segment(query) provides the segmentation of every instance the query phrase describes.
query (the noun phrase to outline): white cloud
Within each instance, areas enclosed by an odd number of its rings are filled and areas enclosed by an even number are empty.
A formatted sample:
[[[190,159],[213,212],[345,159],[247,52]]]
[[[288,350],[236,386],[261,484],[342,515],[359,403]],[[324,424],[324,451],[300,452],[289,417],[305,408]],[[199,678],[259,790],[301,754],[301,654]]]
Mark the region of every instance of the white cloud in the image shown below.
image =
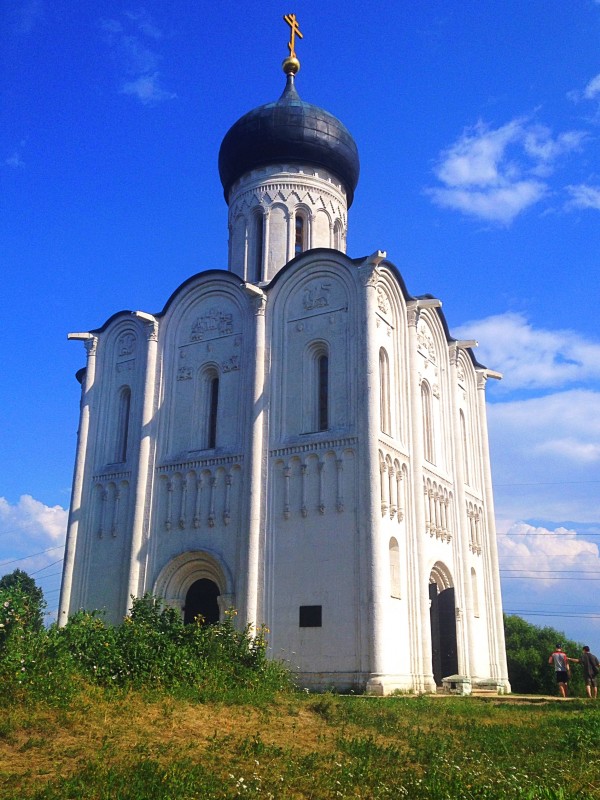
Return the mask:
[[[60,506],[48,506],[28,495],[22,495],[18,503],[11,505],[4,497],[0,497],[0,537],[5,545],[14,546],[21,545],[24,537],[34,542],[48,545],[61,543],[65,539],[68,511]]]
[[[527,118],[518,118],[494,130],[481,122],[469,129],[453,144],[442,152],[434,173],[443,186],[425,189],[438,205],[458,210],[468,215],[507,225],[519,214],[541,200],[549,191],[549,185],[541,178],[547,178],[553,171],[555,161],[561,156],[579,148],[586,135],[580,131],[568,131],[555,137],[547,126],[530,122]]]
[[[511,312],[466,323],[455,330],[454,334],[459,338],[481,340],[481,345],[476,352],[478,360],[490,367],[503,373],[504,377],[500,391],[519,389],[544,389],[565,387],[581,381],[600,378],[600,342],[594,342],[571,330],[552,331],[543,329],[535,329],[522,314]]]
[[[438,205],[460,211],[464,213],[487,221],[505,224],[510,224],[517,215],[540,200],[547,193],[547,187],[539,181],[521,181],[508,186],[478,190],[454,188],[431,189],[427,191]]]
[[[584,98],[589,100],[593,99],[600,94],[600,73],[593,78],[589,81],[584,90],[583,94]]]
[[[133,81],[126,82],[120,91],[124,94],[136,97],[145,105],[152,105],[170,99],[174,99],[177,95],[165,91],[160,85],[160,80],[157,72],[152,75],[144,75]]]
[[[600,187],[582,184],[566,186],[571,196],[572,200],[568,203],[569,207],[582,208],[588,208],[600,210]]]
[[[25,167],[25,162],[23,161],[19,152],[15,151],[12,155],[5,159],[4,165],[14,169],[19,169]]]
[[[501,570],[520,570],[515,574],[540,580],[545,587],[554,585],[562,580],[567,571],[575,573],[579,571],[600,573],[600,556],[597,544],[583,539],[575,530],[559,527],[552,530],[544,527],[538,527],[522,522],[516,522],[505,531],[499,531],[498,546]]]
[[[506,525],[517,520],[554,520],[557,524],[569,520],[588,524],[600,521],[600,414],[600,392],[589,389],[576,389],[518,401],[488,403],[487,410],[497,519]]]
[[[504,610],[508,613],[517,613],[536,625],[549,625],[558,630],[567,630],[568,638],[583,641],[593,641],[600,632],[600,621],[588,615],[595,610],[593,600],[600,571],[600,561],[597,544],[586,540],[578,530],[561,526],[553,527],[534,526],[523,522],[517,522],[498,532],[498,545]]]
[[[585,469],[586,465],[593,462],[600,466],[600,392],[581,389],[556,393],[524,400],[488,404],[488,415],[499,439],[504,441],[504,450],[520,454],[520,462],[529,461],[529,467],[525,467],[526,471],[531,470],[531,461],[540,461],[546,475],[552,475],[552,465],[548,463],[547,455],[551,452],[564,461],[572,461],[571,469]],[[508,469],[513,473],[519,469],[519,464],[512,459]]]
[[[508,313],[468,323],[452,332],[460,338],[480,340],[482,344],[476,352],[479,361],[502,372],[505,378],[499,382],[493,381],[488,388],[487,410],[497,519],[507,528],[517,520],[553,520],[557,525],[568,520],[589,523],[600,520],[600,344],[572,330],[551,330],[534,328],[522,314]]]
[[[135,98],[145,105],[153,105],[176,98],[175,94],[163,88],[161,75],[158,68],[161,58],[160,54],[153,47],[162,37],[162,33],[145,12],[133,13],[126,12],[123,22],[117,19],[102,19],[100,24],[119,69],[127,78],[121,82],[121,93]],[[152,46],[148,45],[148,39],[152,40]]]

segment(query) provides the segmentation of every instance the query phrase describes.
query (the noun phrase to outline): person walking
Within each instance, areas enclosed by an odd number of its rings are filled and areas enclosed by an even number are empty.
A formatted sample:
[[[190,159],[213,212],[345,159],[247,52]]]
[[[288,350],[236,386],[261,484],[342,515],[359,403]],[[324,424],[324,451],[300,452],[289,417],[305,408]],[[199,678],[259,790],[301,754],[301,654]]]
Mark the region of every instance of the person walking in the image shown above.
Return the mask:
[[[591,653],[589,646],[584,646],[582,657],[578,660],[583,668],[583,675],[585,682],[587,696],[591,699],[597,699],[597,677],[600,667],[600,663],[597,657]]]
[[[568,695],[568,684],[570,673],[569,659],[563,650],[561,644],[557,644],[555,650],[548,659],[548,663],[554,665],[557,683],[561,697],[566,698]]]

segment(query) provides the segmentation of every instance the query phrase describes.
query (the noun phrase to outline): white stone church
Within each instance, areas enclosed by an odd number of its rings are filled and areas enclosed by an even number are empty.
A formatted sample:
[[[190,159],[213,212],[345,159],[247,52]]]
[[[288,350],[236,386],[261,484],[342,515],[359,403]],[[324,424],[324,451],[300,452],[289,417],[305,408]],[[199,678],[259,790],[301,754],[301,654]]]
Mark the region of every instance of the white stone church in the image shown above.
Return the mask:
[[[359,176],[358,148],[345,126],[327,111],[301,100],[294,85],[299,64],[292,53],[284,63],[288,84],[279,100],[250,111],[233,125],[220,146],[219,169],[229,210],[229,269],[201,271],[176,288],[160,313],[119,312],[94,331],[69,335],[86,343],[88,365],[77,374],[82,385],[81,410],[59,615],[62,625],[77,609],[105,609],[107,621],[118,623],[130,608],[130,597],[152,592],[180,610],[186,623],[201,613],[209,624],[235,606],[240,625],[267,625],[272,656],[289,662],[302,686],[388,693],[395,690],[434,691],[448,675],[461,686],[490,685],[509,692],[507,673],[485,405],[486,380],[498,375],[477,362],[470,341],[456,341],[449,332],[439,299],[411,296],[398,269],[381,252],[355,260],[346,255],[347,217]]]

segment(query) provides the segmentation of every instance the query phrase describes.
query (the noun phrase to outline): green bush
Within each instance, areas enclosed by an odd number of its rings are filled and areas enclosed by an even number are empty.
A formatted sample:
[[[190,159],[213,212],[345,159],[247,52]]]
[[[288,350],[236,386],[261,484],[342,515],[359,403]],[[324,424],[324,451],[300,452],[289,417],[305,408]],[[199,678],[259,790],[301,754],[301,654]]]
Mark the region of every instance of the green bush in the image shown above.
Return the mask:
[[[265,630],[236,629],[234,622],[236,611],[226,612],[224,621],[215,625],[204,625],[200,619],[190,625],[184,625],[178,612],[151,595],[133,599],[130,613],[119,626],[107,626],[100,612],[80,612],[71,617],[66,626],[38,630],[29,624],[21,610],[21,598],[17,589],[11,589],[11,598],[4,601],[7,634],[0,652],[0,680],[4,687],[4,699],[29,697],[33,699],[66,700],[83,681],[100,686],[176,692],[201,700],[220,699],[236,702],[252,702],[289,686],[289,677],[282,665],[266,658]]]

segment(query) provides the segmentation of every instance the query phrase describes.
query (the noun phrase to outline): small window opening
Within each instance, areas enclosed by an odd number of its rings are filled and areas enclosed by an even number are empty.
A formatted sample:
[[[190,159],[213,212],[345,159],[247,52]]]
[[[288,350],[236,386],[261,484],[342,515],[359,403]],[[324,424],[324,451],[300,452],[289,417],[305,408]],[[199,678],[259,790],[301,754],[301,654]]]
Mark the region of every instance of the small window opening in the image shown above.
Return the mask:
[[[322,606],[318,605],[313,606],[299,606],[299,627],[322,627]]]

